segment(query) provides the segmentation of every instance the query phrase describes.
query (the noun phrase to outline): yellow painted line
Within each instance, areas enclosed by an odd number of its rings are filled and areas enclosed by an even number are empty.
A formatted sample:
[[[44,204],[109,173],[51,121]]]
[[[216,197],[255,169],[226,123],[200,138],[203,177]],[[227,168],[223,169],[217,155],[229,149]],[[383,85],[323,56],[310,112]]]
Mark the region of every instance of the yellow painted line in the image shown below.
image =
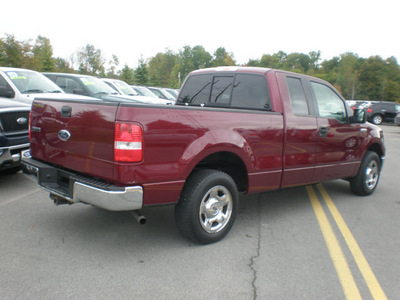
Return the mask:
[[[362,299],[358,288],[355,282],[344,255],[339,243],[334,233],[327,217],[312,187],[307,185],[306,189],[316,216],[334,265],[343,289],[346,299],[352,300],[357,299]]]
[[[374,299],[387,299],[386,295],[381,287],[368,263],[359,246],[343,219],[326,190],[322,185],[323,184],[318,184],[317,186],[321,194],[341,232],[350,250],[363,277],[367,284],[371,294]]]

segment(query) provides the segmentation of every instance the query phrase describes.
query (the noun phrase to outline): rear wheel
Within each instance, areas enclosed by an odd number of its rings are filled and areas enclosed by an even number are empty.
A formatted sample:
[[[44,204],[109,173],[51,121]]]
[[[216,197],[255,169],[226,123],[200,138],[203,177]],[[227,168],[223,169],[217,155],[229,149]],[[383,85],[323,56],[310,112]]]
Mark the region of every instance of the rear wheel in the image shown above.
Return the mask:
[[[383,118],[382,115],[378,114],[374,114],[376,115],[373,115],[371,119],[373,124],[378,125],[379,125],[383,122]]]
[[[225,237],[232,227],[237,215],[238,199],[238,189],[233,179],[226,173],[219,171],[206,169],[198,171],[189,177],[181,193],[180,199],[175,208],[175,218],[177,226],[181,233],[186,237],[191,240],[201,244],[207,244],[216,242]]]
[[[350,186],[353,193],[359,195],[364,196],[372,194],[376,188],[378,184],[380,176],[381,167],[381,163],[379,158],[376,153],[368,150],[364,157],[362,162],[358,173],[355,177],[350,179]]]

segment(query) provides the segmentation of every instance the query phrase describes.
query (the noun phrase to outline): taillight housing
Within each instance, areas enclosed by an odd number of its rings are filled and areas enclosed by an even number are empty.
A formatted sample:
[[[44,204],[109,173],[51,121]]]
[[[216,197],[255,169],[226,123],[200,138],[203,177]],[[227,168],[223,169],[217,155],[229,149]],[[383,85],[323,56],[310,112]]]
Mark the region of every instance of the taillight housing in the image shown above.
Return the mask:
[[[143,157],[143,131],[141,126],[136,123],[124,122],[115,122],[114,145],[114,161],[119,162],[138,162],[142,161]]]

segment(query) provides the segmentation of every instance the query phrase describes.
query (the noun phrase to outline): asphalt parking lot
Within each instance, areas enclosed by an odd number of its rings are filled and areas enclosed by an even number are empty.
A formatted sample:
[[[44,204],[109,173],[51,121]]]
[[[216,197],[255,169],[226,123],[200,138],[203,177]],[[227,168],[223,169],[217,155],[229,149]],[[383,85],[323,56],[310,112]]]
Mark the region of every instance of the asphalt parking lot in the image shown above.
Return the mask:
[[[232,230],[224,240],[215,244],[200,246],[189,242],[180,235],[175,225],[172,206],[149,208],[142,210],[148,221],[146,225],[139,225],[130,214],[105,211],[82,204],[54,206],[46,193],[37,187],[33,177],[20,173],[0,177],[0,299],[7,299],[358,299],[398,299],[400,294],[400,217],[400,172],[400,126],[383,125],[387,154],[379,186],[371,197],[352,196],[347,181],[337,180],[318,185],[242,197],[238,218]]]

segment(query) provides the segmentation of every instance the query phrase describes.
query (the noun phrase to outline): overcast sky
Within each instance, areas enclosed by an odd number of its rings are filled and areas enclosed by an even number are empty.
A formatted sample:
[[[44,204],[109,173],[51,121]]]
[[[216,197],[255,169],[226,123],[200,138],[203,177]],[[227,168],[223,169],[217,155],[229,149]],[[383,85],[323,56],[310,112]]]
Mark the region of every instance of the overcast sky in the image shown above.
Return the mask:
[[[400,57],[399,18],[400,11],[395,1],[384,0],[376,1],[342,0],[333,1],[301,0],[265,0],[261,1],[251,0],[208,0],[192,1],[188,0],[134,1],[69,0],[65,1],[43,0],[3,0],[1,6],[0,29],[0,37],[4,37],[6,33],[14,35],[18,41],[30,39],[35,40],[38,35],[48,38],[53,46],[54,56],[67,59],[80,48],[90,44],[101,50],[104,58],[110,60],[114,53],[119,59],[121,69],[125,63],[135,69],[141,56],[146,59],[168,49],[177,52],[187,45],[191,46],[202,45],[211,55],[220,46],[233,54],[238,64],[244,64],[250,59],[259,59],[264,54],[273,54],[281,50],[289,54],[294,52],[307,53],[320,50],[322,59],[328,59],[346,52],[353,52],[364,58],[379,54],[383,59],[393,56],[399,61]]]

